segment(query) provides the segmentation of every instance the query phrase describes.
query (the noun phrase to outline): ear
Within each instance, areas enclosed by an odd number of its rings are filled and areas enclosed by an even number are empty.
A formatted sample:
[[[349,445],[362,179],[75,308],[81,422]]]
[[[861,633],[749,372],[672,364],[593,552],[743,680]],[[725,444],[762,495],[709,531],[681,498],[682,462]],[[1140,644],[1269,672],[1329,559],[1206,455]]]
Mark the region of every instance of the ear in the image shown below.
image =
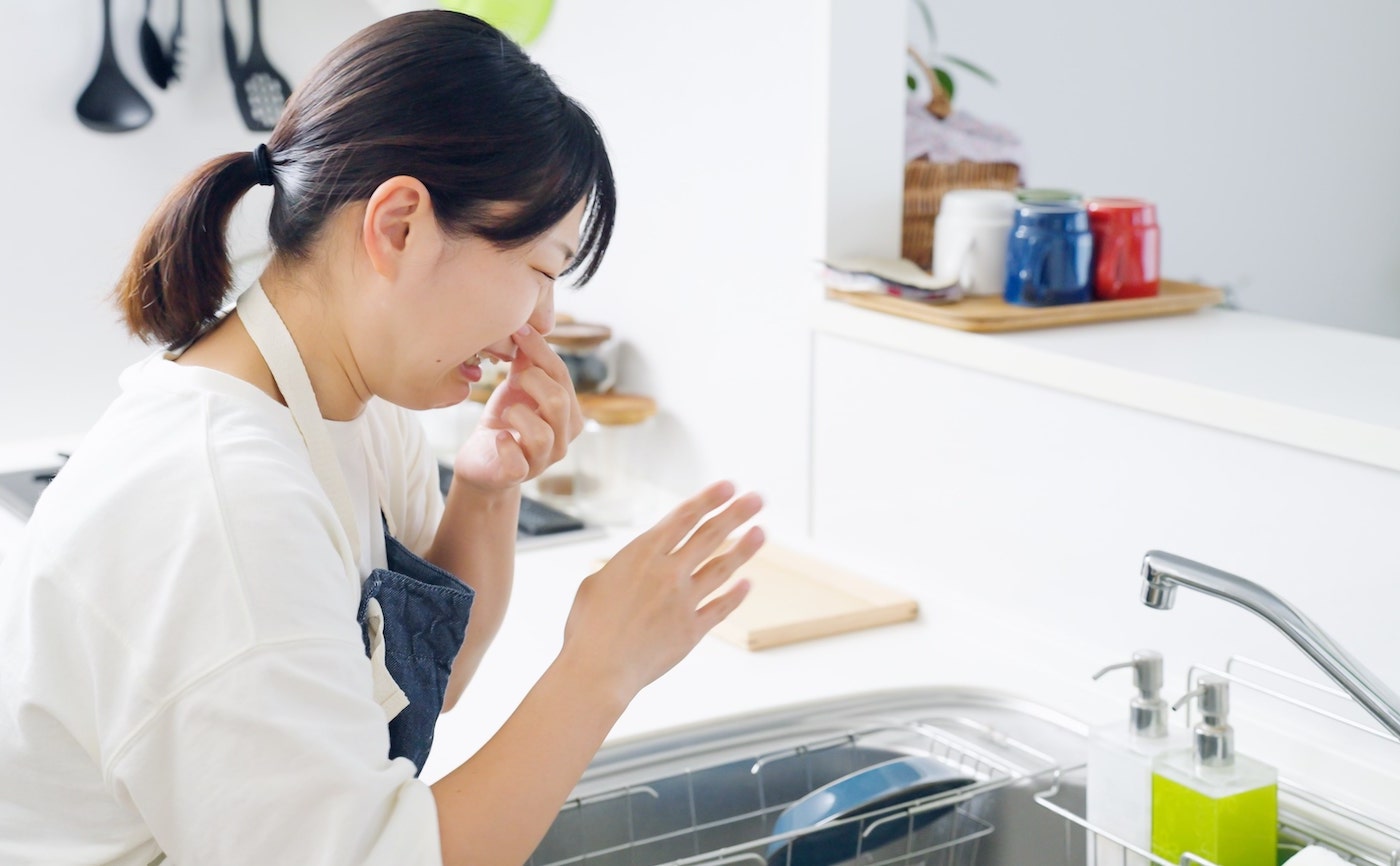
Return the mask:
[[[372,194],[365,206],[362,227],[362,241],[372,267],[382,277],[391,281],[395,280],[409,261],[425,256],[436,258],[441,241],[428,190],[418,179],[407,176],[396,176],[381,183]]]

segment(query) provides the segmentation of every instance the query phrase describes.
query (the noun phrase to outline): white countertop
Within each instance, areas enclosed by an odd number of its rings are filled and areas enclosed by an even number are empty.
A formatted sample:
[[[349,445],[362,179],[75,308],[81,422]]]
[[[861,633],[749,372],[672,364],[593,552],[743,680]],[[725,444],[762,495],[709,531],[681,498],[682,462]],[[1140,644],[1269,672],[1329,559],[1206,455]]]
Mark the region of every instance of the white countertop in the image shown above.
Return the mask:
[[[996,334],[967,333],[824,299],[814,305],[811,320],[818,331],[1148,411],[1400,471],[1400,340],[1232,310],[1210,309],[1184,315]]]
[[[1020,638],[1045,638],[1045,630],[1018,632],[1016,646],[998,647],[1011,620],[1001,615],[995,629],[955,597],[950,587],[914,586],[919,581],[880,581],[920,597],[921,611],[918,620],[758,651],[747,651],[715,637],[706,637],[689,657],[636,698],[612,732],[615,739],[762,708],[825,698],[839,694],[939,684],[995,688],[1043,701],[1075,717],[1091,716],[1099,699],[1104,709],[1122,702],[1120,690],[1097,688],[1084,671],[1093,661],[1059,676],[1045,669],[1045,658],[1019,653]],[[500,726],[557,653],[560,637],[577,585],[593,567],[629,540],[627,534],[613,533],[606,538],[524,552],[518,556],[516,586],[511,611],[484,664],[456,710],[442,718],[424,778],[436,778],[470,756]],[[788,545],[812,553],[810,546]]]
[[[1109,662],[1087,636],[1069,635],[1051,623],[999,606],[995,609],[959,590],[954,576],[867,573],[856,563],[834,559],[812,545],[783,539],[779,542],[915,596],[921,606],[918,620],[754,652],[743,650],[714,637],[706,637],[687,659],[640,694],[617,723],[611,741],[760,709],[865,692],[935,686],[962,686],[998,690],[1037,702],[1095,725],[1126,718],[1127,700],[1134,694],[1127,682],[1093,682],[1090,675]],[[554,657],[576,586],[595,564],[626,542],[628,535],[613,533],[606,538],[526,552],[519,555],[514,600],[500,634],[458,707],[439,721],[433,752],[422,777],[433,781],[466,759],[499,728]],[[1234,721],[1248,730],[1253,755],[1280,765],[1289,781],[1367,808],[1368,814],[1400,823],[1400,778],[1392,775],[1400,760],[1373,764],[1369,752],[1345,755],[1306,739],[1319,729],[1311,718],[1298,729],[1246,717]],[[1186,724],[1180,713],[1171,724]]]

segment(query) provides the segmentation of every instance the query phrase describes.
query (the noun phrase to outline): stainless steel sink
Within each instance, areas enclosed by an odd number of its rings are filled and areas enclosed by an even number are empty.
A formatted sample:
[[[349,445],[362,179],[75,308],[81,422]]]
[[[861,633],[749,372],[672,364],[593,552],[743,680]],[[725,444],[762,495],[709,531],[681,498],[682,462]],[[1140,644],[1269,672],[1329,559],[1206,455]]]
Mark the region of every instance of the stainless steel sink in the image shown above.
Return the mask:
[[[1084,866],[1093,831],[1083,820],[1087,726],[1048,708],[998,692],[958,688],[929,688],[850,696],[701,724],[606,746],[601,750],[530,860],[528,866],[657,866],[662,863],[689,866],[946,866]],[[777,818],[795,801],[831,781],[881,761],[912,754],[931,756],[974,781],[956,790],[897,803],[826,826],[846,828],[840,838],[796,830],[778,833]],[[1325,844],[1357,866],[1400,866],[1400,830],[1280,783],[1280,861],[1307,844]],[[1122,866],[1130,857],[1116,855],[1107,866]],[[1151,856],[1153,866],[1176,866]]]
[[[668,863],[768,866],[827,866],[831,864],[1025,864],[1080,866],[1085,862],[1083,833],[1070,833],[1066,820],[1036,803],[1034,796],[1052,786],[1064,768],[1083,764],[1085,725],[1045,708],[998,693],[961,689],[921,689],[842,698],[704,724],[605,747],[598,755],[530,861],[532,866],[646,866]],[[775,833],[778,816],[795,801],[824,784],[881,761],[908,754],[931,755],[974,781],[964,788],[892,805],[864,816],[847,819],[851,832],[842,837],[842,847],[804,845],[804,832]],[[1082,809],[1083,788],[1067,781],[1058,789],[1057,802]]]

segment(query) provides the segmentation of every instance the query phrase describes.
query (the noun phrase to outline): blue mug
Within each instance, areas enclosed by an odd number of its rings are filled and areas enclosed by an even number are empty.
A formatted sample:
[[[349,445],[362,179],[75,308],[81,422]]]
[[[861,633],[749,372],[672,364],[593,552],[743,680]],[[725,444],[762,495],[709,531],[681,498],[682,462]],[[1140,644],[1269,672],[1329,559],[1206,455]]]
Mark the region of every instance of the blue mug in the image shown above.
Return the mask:
[[[1008,243],[1004,299],[1009,303],[1027,306],[1045,306],[1092,301],[1091,269],[1093,241],[1085,208],[1081,205],[1066,203],[1024,203],[1016,210]]]

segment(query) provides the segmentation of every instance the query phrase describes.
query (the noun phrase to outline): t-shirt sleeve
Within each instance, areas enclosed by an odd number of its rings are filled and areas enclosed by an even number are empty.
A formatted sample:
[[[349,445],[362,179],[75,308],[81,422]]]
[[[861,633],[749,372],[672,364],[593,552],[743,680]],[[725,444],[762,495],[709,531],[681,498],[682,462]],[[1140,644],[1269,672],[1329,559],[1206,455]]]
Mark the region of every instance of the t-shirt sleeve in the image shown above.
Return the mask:
[[[169,861],[189,866],[237,863],[357,864],[441,864],[436,805],[430,789],[415,777],[411,761],[387,759],[387,733],[381,709],[364,695],[364,673],[348,662],[357,648],[339,641],[315,639],[249,649],[169,701],[109,764],[109,780],[117,794],[139,811]]]

